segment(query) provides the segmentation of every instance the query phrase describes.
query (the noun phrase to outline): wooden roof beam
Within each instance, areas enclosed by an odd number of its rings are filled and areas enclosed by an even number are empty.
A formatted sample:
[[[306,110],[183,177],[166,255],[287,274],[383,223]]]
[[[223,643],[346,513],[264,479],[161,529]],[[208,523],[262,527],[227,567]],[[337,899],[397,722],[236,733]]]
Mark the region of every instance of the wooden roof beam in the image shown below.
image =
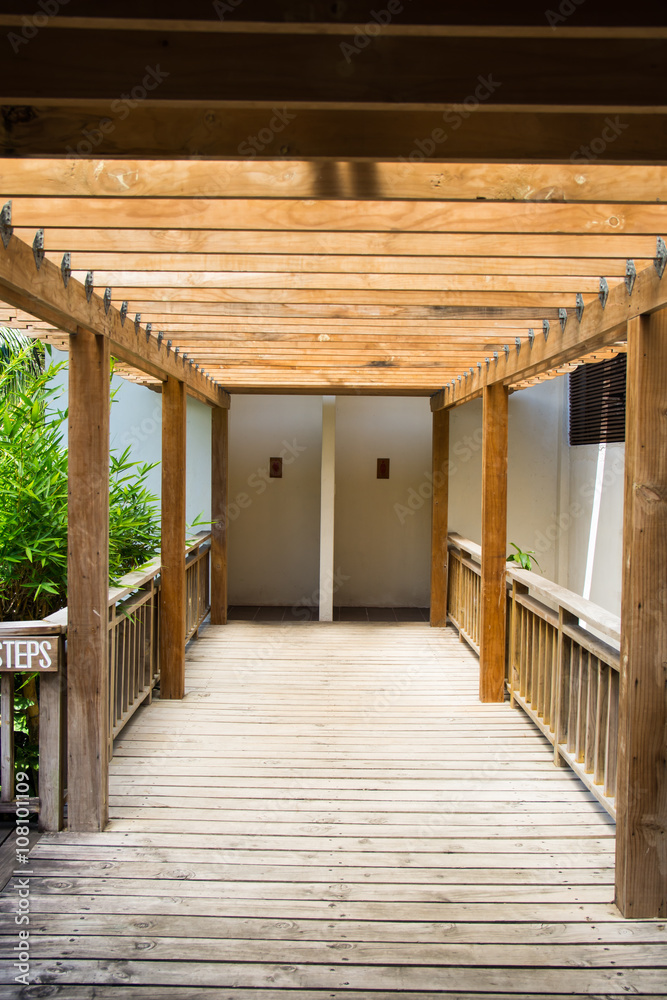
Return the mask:
[[[414,101],[421,107],[459,103],[474,95],[483,104],[645,108],[657,105],[658,84],[667,56],[667,33],[663,26],[635,32],[624,29],[583,38],[566,25],[554,32],[545,20],[539,32],[486,30],[467,24],[461,31],[413,31],[398,18],[386,27],[380,44],[364,46],[362,59],[354,48],[359,26],[350,23],[330,33],[288,24],[255,26],[229,18],[218,20],[214,30],[204,23],[182,31],[183,23],[137,26],[130,21],[76,22],[62,12],[11,53],[3,86],[3,103],[48,103],[49,97],[57,104],[94,97],[114,102],[136,82],[155,103],[200,102],[210,107],[217,102],[327,104],[338,101],[348,106],[399,105]],[[24,23],[6,24],[13,16],[4,14],[0,23],[20,29]],[[201,66],[216,66],[216,73],[201,73]],[[344,76],[340,70],[347,63],[354,71]],[[354,50],[350,56],[341,46],[347,44]]]
[[[85,330],[108,338],[112,354],[121,360],[163,381],[170,376],[184,383],[189,394],[210,405],[229,407],[229,394],[216,383],[162,344],[142,326],[136,327],[129,315],[123,323],[119,310],[110,305],[107,312],[103,299],[93,292],[89,296],[83,284],[71,277],[65,287],[61,269],[44,258],[38,270],[33,249],[13,235],[6,248],[0,246],[0,298],[69,334]]]
[[[401,23],[408,25],[491,25],[496,32],[499,26],[544,26],[549,24],[541,7],[536,7],[532,0],[515,0],[512,4],[499,7],[494,0],[476,0],[460,6],[443,5],[441,0],[412,0],[401,12]],[[319,25],[336,27],[342,24],[365,24],[369,17],[369,0],[349,0],[344,4],[334,4],[327,0],[291,0],[277,5],[274,0],[253,0],[252,4],[237,9],[229,21],[270,26],[273,31],[279,28],[294,30],[294,25]],[[662,26],[664,22],[664,6],[661,0],[644,0],[641,4],[625,7],[597,3],[578,5],[573,23],[576,27],[633,26]],[[155,4],[149,0],[97,0],[94,5],[88,0],[70,0],[61,17],[84,18],[88,22],[111,18],[135,26],[149,27],[155,24]],[[185,13],[182,3],[175,0],[162,0],[159,9],[160,22],[176,22],[180,27],[187,12],[187,22],[212,22],[215,14],[210,0],[190,0]],[[33,0],[5,0],[4,10],[11,15],[32,15],[36,11]]]
[[[131,76],[127,68],[122,82],[107,101],[61,101],[31,93],[12,96],[0,92],[0,101],[7,109],[0,121],[0,154],[9,157],[73,157],[193,159],[247,157],[255,151],[247,142],[263,133],[268,143],[254,155],[257,161],[283,156],[303,160],[391,159],[426,162],[438,169],[443,161],[510,162],[530,163],[579,157],[585,171],[594,155],[600,163],[637,164],[664,161],[665,108],[605,104],[602,108],[518,105],[480,106],[468,120],[463,120],[468,108],[454,102],[431,107],[384,104],[362,107],[286,104],[283,111],[293,117],[287,129],[270,135],[266,124],[273,121],[275,102],[242,106],[212,100],[153,103],[145,100],[124,117],[110,118],[110,108]],[[383,192],[373,188],[371,169],[358,184],[359,197],[384,197]],[[333,197],[350,196],[347,181],[333,178],[326,183]],[[591,143],[609,133],[611,127],[617,131],[616,140],[605,144],[599,155],[592,152]],[[121,41],[105,58],[108,64],[126,65],[116,57],[123,48]],[[44,60],[65,62],[65,57],[58,51]],[[81,72],[82,80],[93,78],[98,68]],[[199,73],[199,65],[188,72],[194,78],[211,75]],[[604,79],[614,79],[617,63],[612,65]],[[99,124],[113,122],[113,130],[101,131]],[[453,130],[451,123],[461,121],[465,126]],[[447,139],[431,145],[433,135]],[[473,91],[477,81],[474,72],[470,78]],[[42,94],[52,93],[46,80]],[[655,83],[655,93],[660,93],[660,77]],[[146,58],[141,65],[141,75],[145,74]]]
[[[575,360],[617,340],[625,340],[627,324],[629,320],[640,315],[652,313],[667,306],[667,280],[661,278],[653,265],[649,265],[637,274],[632,292],[623,283],[610,289],[605,306],[598,298],[585,306],[580,321],[574,310],[568,310],[564,328],[559,323],[551,324],[548,337],[544,337],[541,329],[535,329],[534,342],[522,341],[520,347],[509,344],[509,351],[499,351],[497,360],[493,359],[489,365],[483,364],[465,378],[463,372],[457,373],[455,384],[446,386],[431,398],[431,410],[436,410],[459,405],[480,395],[484,386],[499,383],[510,386]]]

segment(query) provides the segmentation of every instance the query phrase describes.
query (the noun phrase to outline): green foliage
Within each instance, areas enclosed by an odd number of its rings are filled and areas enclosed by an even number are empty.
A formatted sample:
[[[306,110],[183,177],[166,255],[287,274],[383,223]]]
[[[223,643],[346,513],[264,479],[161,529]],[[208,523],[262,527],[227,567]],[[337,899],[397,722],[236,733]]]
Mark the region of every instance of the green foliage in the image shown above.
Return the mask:
[[[521,550],[515,543],[511,542],[512,547],[517,550],[506,557],[508,562],[514,561],[519,563],[523,569],[530,571],[532,568],[532,563],[539,567],[539,563],[535,556],[534,550]]]
[[[29,725],[29,713],[37,704],[36,674],[22,675],[22,683],[18,685],[19,676],[15,677],[14,712],[14,743],[15,769],[32,775],[33,793],[37,786],[35,775],[39,765],[39,756],[36,727]]]
[[[33,355],[31,346],[23,346],[15,354],[3,358],[0,367],[0,619],[5,620],[26,620],[43,617],[62,605],[65,588],[67,561],[67,454],[62,442],[61,426],[65,415],[56,409],[57,393],[51,381],[61,366],[51,366],[46,372],[32,366]]]
[[[53,382],[63,365],[50,364],[45,371],[41,346],[13,331],[0,330],[0,621],[38,620],[67,604],[67,450],[63,441],[63,425],[68,413],[58,408],[60,391]],[[110,453],[110,533],[109,552],[111,584],[156,554],[160,546],[160,520],[156,500],[147,487],[147,477],[153,466],[131,461],[129,448],[120,455]],[[33,786],[37,786],[38,749],[37,745],[38,693],[34,675],[18,675],[15,693],[15,756],[17,769],[31,773]]]
[[[67,413],[57,408],[59,391],[52,383],[63,365],[51,365],[45,370],[35,363],[34,345],[15,341],[0,357],[0,621],[40,619],[66,604],[67,574],[67,451],[63,443],[62,429]],[[111,583],[153,556],[160,547],[160,520],[155,498],[147,488],[147,476],[154,466],[131,461],[129,448],[120,455],[110,453],[110,540],[109,551]]]
[[[158,552],[160,547],[160,519],[156,504],[156,498],[147,487],[147,477],[157,463],[150,464],[131,462],[130,457],[129,447],[120,455],[110,454],[110,500],[109,555],[110,575],[112,582],[116,582],[122,575],[146,562]]]

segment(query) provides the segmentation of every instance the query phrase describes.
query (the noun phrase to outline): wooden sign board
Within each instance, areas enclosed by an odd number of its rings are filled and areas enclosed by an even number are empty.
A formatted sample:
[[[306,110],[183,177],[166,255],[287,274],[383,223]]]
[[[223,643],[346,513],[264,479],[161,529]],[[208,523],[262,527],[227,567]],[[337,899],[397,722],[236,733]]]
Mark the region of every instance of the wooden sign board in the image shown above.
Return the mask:
[[[57,672],[59,668],[59,636],[40,636],[32,638],[28,636],[14,636],[3,634],[0,638],[0,673],[33,672],[43,673],[50,672]]]

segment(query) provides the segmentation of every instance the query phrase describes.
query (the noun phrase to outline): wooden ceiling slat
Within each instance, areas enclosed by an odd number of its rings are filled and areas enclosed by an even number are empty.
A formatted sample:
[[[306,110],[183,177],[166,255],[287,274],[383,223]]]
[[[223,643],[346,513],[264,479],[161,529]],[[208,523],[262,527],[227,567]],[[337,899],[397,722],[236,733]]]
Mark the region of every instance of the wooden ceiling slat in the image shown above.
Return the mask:
[[[448,200],[489,200],[626,202],[630,191],[632,201],[653,203],[667,195],[667,167],[656,165],[627,165],[622,168],[592,161],[585,163],[538,164],[516,163],[491,164],[436,162],[298,161],[282,158],[278,160],[165,161],[161,160],[97,160],[61,159],[7,160],[3,163],[2,182],[4,197],[136,197],[215,198],[335,198],[372,199],[383,198],[432,200],[435,196]]]
[[[511,276],[489,275],[425,275],[330,273],[304,274],[295,272],[177,272],[152,271],[95,271],[95,280],[100,286],[121,287],[124,295],[133,289],[142,296],[158,296],[166,289],[187,289],[197,298],[201,289],[226,289],[230,290],[251,289],[263,295],[266,290],[275,289],[346,291],[449,291],[519,292],[596,293],[599,287],[599,278],[576,276],[539,276],[521,275]],[[81,281],[85,281],[86,271],[74,271],[72,273]],[[611,281],[620,279],[608,273],[604,276]]]
[[[330,274],[413,275],[439,275],[443,276],[478,275],[569,277],[622,277],[625,272],[625,260],[615,258],[495,257],[466,257],[302,255],[257,254],[253,255],[144,253],[103,253],[95,251],[77,252],[70,254],[74,271],[95,271],[99,282],[104,281],[104,272],[121,271],[144,273],[148,271],[173,272],[187,271],[197,276],[192,279],[196,284],[200,272],[256,273],[261,272],[270,274],[295,273],[302,275]],[[59,266],[62,255],[47,250],[46,256]],[[650,262],[648,258],[634,260],[638,268]]]
[[[157,255],[164,252],[289,254],[310,255],[376,255],[508,257],[515,258],[565,258],[608,257],[623,261],[627,258],[651,259],[655,256],[656,238],[659,232],[656,219],[651,235],[615,234],[564,235],[559,233],[522,234],[466,233],[447,234],[394,232],[390,233],[289,232],[227,231],[173,229],[169,220],[164,220],[170,228],[149,230],[108,228],[103,230],[56,226],[47,211],[39,225],[45,228],[45,248],[55,254],[68,251],[143,252]],[[25,226],[14,212],[14,231],[25,242],[32,243],[36,228]]]
[[[100,229],[151,229],[168,227],[198,230],[281,232],[281,239],[285,232],[337,232],[341,238],[347,233],[378,233],[399,231],[408,233],[459,234],[471,233],[542,234],[545,240],[550,232],[587,235],[592,231],[605,235],[654,235],[667,230],[667,205],[623,203],[488,202],[482,204],[457,201],[346,201],[261,199],[103,199],[55,198],[16,198],[13,204],[14,221],[23,227],[66,226]]]

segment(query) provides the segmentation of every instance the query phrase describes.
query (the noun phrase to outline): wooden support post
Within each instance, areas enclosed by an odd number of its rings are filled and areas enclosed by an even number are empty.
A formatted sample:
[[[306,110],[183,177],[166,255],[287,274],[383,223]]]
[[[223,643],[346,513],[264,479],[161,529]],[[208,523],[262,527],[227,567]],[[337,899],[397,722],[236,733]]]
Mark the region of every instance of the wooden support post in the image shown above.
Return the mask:
[[[212,415],[211,508],[212,528],[211,551],[211,624],[222,625],[227,624],[228,584],[227,530],[228,502],[228,410],[218,407],[213,407]]]
[[[75,831],[100,831],[107,824],[108,812],[109,682],[108,621],[109,571],[108,564],[109,502],[109,425],[110,359],[108,338],[82,331],[69,337],[68,504],[68,721],[68,829]]]
[[[667,772],[664,765],[667,752],[667,703],[665,695],[667,652],[667,362],[667,309],[631,320],[628,326],[628,356],[626,414],[626,467],[624,525],[624,569],[621,638],[616,855],[616,903],[627,918],[667,918]]]
[[[480,699],[484,702],[504,701],[504,691],[506,647],[506,549],[508,420],[508,390],[500,384],[494,384],[483,389],[483,451],[482,518],[481,593],[480,667]]]
[[[447,622],[447,570],[448,502],[449,430],[449,410],[440,410],[433,412],[432,458],[432,473],[433,477],[431,568],[430,626],[445,626]]]
[[[163,385],[162,452],[162,510],[160,648],[160,697],[166,699],[181,699],[185,692],[186,590],[185,567],[186,497],[186,400],[184,383],[170,377]]]

